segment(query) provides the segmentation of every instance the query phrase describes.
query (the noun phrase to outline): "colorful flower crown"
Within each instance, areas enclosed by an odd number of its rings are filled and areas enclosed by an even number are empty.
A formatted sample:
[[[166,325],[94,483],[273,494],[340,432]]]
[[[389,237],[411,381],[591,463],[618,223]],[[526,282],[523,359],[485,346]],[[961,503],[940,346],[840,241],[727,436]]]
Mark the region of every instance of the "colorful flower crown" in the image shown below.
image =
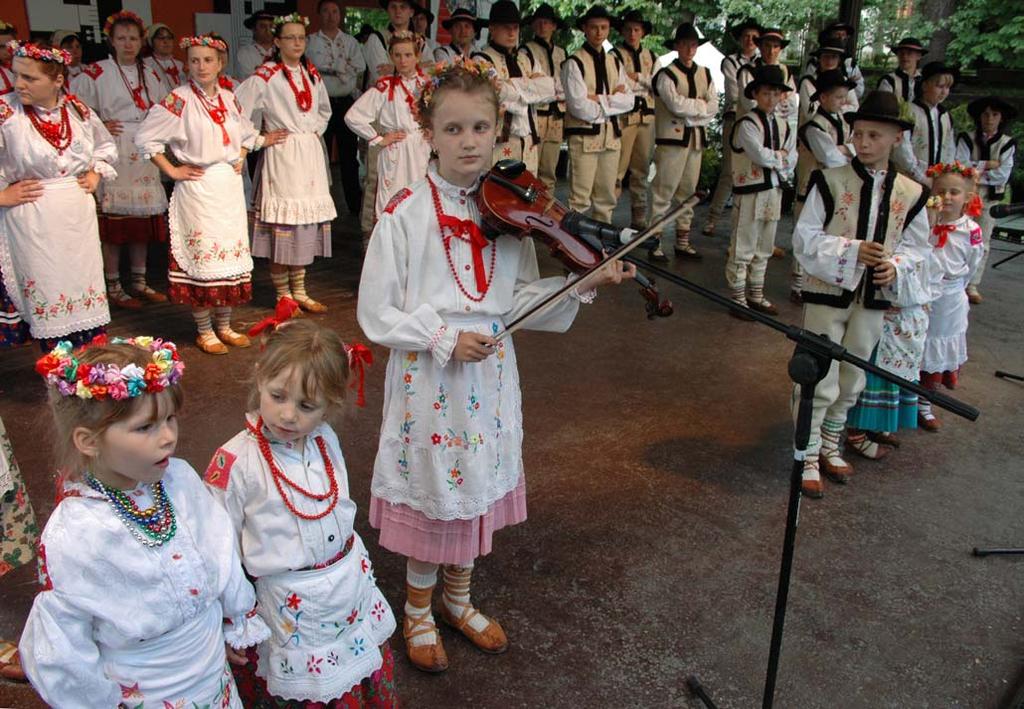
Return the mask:
[[[927,168],[926,173],[927,177],[933,178],[943,174],[958,174],[964,178],[969,180],[976,181],[979,177],[979,173],[974,167],[964,164],[959,161],[955,161],[951,163],[937,163]]]
[[[500,81],[498,72],[494,65],[487,61],[458,56],[449,62],[438,62],[426,70],[430,78],[421,91],[420,101],[424,107],[429,106],[434,93],[446,79],[460,72],[466,72],[486,78],[490,82],[496,93],[500,93]]]
[[[14,57],[30,58],[39,61],[62,64],[65,66],[69,66],[73,60],[69,52],[59,48],[45,48],[33,43],[20,43],[16,41],[11,41],[6,44]]]
[[[103,35],[110,37],[115,23],[120,22],[131,22],[137,25],[140,30],[140,34],[145,35],[145,24],[142,18],[135,13],[125,10],[121,10],[107,17],[103,27]]]
[[[91,344],[128,344],[151,351],[153,361],[143,368],[134,364],[128,364],[122,367],[114,364],[80,363],[70,342],[62,341],[48,354],[38,360],[35,367],[37,372],[64,397],[101,400],[107,399],[124,400],[147,394],[160,392],[180,382],[185,365],[180,359],[175,344],[169,341],[140,336],[133,338],[114,338],[108,341],[104,338],[98,338]]]
[[[200,35],[196,36],[183,36],[179,42],[179,48],[186,50],[190,47],[195,47],[199,46],[212,48],[218,51],[227,52],[227,45],[225,41],[208,35]]]
[[[308,18],[296,12],[282,16],[278,16],[274,18],[274,27],[276,28],[285,24],[293,23],[300,24],[308,28],[310,22]]]

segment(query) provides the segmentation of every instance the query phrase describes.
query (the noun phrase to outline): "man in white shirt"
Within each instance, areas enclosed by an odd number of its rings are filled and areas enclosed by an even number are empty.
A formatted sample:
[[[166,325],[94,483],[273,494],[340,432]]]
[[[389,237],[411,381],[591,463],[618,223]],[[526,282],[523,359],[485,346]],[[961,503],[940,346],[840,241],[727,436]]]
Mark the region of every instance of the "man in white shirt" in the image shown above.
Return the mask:
[[[433,54],[435,60],[439,62],[450,62],[458,56],[468,60],[476,48],[476,42],[479,38],[480,30],[486,24],[477,18],[474,12],[465,8],[456,8],[448,18],[442,21],[442,26],[450,33],[452,40],[450,44],[436,47]]]
[[[358,138],[344,123],[344,116],[353,103],[361,75],[366,69],[365,59],[361,48],[355,38],[340,30],[343,14],[339,0],[320,0],[318,7],[320,29],[308,38],[306,54],[322,75],[330,100],[332,114],[324,136],[329,158],[336,139],[344,194],[349,213],[355,216],[359,211],[362,199],[357,158]]]
[[[264,11],[257,11],[244,21],[244,26],[252,31],[254,43],[240,47],[236,56],[236,64],[238,68],[237,78],[240,82],[252,75],[256,68],[272,57],[274,50],[274,15]]]

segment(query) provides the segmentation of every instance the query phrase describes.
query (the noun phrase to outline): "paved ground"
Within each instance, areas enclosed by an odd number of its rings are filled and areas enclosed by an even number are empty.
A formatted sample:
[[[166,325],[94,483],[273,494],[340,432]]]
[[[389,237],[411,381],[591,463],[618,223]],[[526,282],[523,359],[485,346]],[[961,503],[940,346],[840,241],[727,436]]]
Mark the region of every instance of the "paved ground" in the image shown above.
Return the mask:
[[[450,633],[444,635],[453,666],[443,676],[426,676],[409,667],[397,641],[401,695],[409,707],[472,706],[692,707],[683,680],[696,672],[722,707],[751,707],[760,703],[784,520],[791,428],[786,368],[791,345],[768,329],[729,318],[721,310],[682,291],[672,291],[677,313],[669,320],[647,322],[639,295],[625,288],[602,293],[565,336],[529,332],[516,336],[523,384],[530,520],[498,535],[494,554],[480,561],[473,591],[479,607],[501,619],[514,644],[507,655],[487,658]],[[974,425],[947,415],[941,434],[910,433],[899,453],[883,464],[859,463],[853,482],[803,506],[777,699],[779,707],[997,707],[1007,701],[1024,663],[1022,561],[1008,558],[973,559],[972,545],[1024,544],[1023,385],[994,379],[994,369],[1023,372],[1022,259],[986,276],[986,303],[972,311],[969,362],[957,395],[984,412]],[[191,344],[191,321],[183,310],[166,305],[115,321],[114,333],[156,332],[180,342],[189,366],[179,454],[201,469],[212,451],[239,429],[253,352],[237,351],[222,359],[200,355]],[[43,390],[30,368],[36,352],[28,348],[0,357],[0,414],[7,425],[42,519],[52,509]],[[366,522],[369,480],[379,424],[385,352],[377,348],[378,364],[368,378],[368,408],[350,412],[340,427],[359,515],[357,525],[372,553],[385,594],[400,607],[404,579],[403,560],[380,549]],[[311,274],[311,292],[332,306],[324,321],[349,338],[359,337],[352,294],[358,279],[358,239],[339,221],[336,256]],[[32,600],[33,572],[23,568],[0,581],[0,637],[16,637]],[[715,238],[696,238],[705,262],[670,267],[709,287],[722,288],[726,224]],[[787,263],[775,260],[769,270],[769,293],[787,321],[797,322],[800,311],[785,300]],[[253,323],[273,305],[265,266],[258,271],[257,302],[239,317]],[[26,690],[0,683],[0,707],[37,707]],[[790,224],[785,222],[778,241],[788,247]]]

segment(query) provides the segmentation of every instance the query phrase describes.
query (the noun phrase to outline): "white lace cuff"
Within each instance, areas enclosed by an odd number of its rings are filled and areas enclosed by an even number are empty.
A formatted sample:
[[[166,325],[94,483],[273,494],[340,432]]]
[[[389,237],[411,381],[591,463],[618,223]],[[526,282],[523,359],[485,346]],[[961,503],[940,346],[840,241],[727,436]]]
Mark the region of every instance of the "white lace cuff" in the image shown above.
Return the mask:
[[[103,161],[96,161],[92,167],[93,170],[100,175],[101,179],[106,180],[113,180],[117,178],[117,173],[114,167],[108,163]]]
[[[271,632],[263,620],[259,617],[255,608],[247,613],[224,621],[223,630],[225,641],[236,650],[241,650],[258,644],[270,638]]]
[[[596,288],[592,288],[584,292],[579,292],[578,289],[574,289],[569,292],[570,297],[584,304],[590,304],[596,299],[597,293]],[[577,274],[568,274],[566,282],[568,284],[580,278]]]
[[[445,366],[453,354],[454,350],[460,331],[449,328],[447,325],[442,325],[432,336],[428,345],[427,349],[439,366]]]

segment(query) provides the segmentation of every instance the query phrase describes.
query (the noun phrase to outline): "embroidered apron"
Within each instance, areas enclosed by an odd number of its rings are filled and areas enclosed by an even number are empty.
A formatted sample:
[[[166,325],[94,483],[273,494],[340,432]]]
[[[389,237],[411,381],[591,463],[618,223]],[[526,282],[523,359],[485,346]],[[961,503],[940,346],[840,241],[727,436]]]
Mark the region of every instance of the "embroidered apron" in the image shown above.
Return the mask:
[[[100,211],[105,214],[129,216],[154,216],[167,210],[167,197],[161,182],[160,171],[153,163],[144,158],[135,144],[134,139],[141,125],[140,121],[126,121],[121,121],[122,132],[114,137],[118,151],[118,159],[114,166],[117,172],[116,180],[102,182],[100,189]]]

